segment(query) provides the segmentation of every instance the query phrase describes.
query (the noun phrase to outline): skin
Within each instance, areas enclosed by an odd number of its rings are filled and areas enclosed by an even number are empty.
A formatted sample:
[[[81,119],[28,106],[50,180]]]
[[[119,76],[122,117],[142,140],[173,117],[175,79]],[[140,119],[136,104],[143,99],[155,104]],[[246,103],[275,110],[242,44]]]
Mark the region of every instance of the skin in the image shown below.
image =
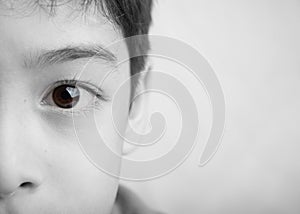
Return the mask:
[[[114,68],[115,63],[100,59],[88,58],[58,63],[48,64],[39,67],[33,63],[29,66],[29,57],[34,61],[41,52],[62,48],[71,45],[100,45],[107,46],[122,37],[116,27],[102,17],[91,15],[84,16],[74,15],[70,7],[61,6],[53,18],[43,11],[38,11],[20,19],[13,11],[9,16],[0,11],[0,67],[0,210],[0,214],[41,213],[110,213],[113,207],[118,185],[118,180],[96,168],[83,153],[78,144],[72,121],[72,116],[68,110],[63,111],[51,101],[51,96],[47,96],[47,104],[40,103],[57,81],[63,79],[72,79],[83,70],[79,80],[83,82],[91,81],[95,85],[99,86],[106,74]],[[86,120],[95,119],[109,147],[118,153],[122,153],[122,141],[114,129],[110,113],[111,101],[100,101],[100,107],[91,107],[82,114],[81,109],[86,107],[93,98],[92,94],[79,86],[80,98],[78,102],[75,117],[78,122],[82,121],[82,131],[93,138],[98,133],[91,133],[89,127],[83,126]],[[114,93],[123,81],[130,77],[129,63],[125,62],[111,75],[101,85],[101,89],[107,98],[112,99]],[[119,121],[122,125],[121,134],[125,132],[127,125],[130,94],[130,88],[127,87],[124,94],[124,105],[115,112]],[[112,170],[116,171],[120,169],[121,158],[117,159],[105,158],[111,164]],[[117,55],[118,49],[126,50],[126,45],[122,43],[110,51]],[[86,83],[86,88],[91,83]]]

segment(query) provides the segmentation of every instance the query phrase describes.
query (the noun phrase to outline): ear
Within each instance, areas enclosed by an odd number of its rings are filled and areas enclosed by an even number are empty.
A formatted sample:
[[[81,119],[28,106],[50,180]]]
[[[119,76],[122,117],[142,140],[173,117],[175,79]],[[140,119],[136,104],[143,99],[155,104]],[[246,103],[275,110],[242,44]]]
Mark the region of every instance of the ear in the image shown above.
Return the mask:
[[[135,78],[133,78],[132,84],[136,85],[132,87],[131,100],[131,105],[128,118],[127,127],[125,133],[125,137],[129,142],[125,141],[123,147],[123,155],[128,155],[134,151],[139,147],[138,144],[139,140],[137,136],[141,136],[141,135],[145,134],[148,129],[149,123],[148,125],[149,113],[149,93],[146,93],[148,84],[150,80],[150,66],[146,66],[144,71],[140,72]]]

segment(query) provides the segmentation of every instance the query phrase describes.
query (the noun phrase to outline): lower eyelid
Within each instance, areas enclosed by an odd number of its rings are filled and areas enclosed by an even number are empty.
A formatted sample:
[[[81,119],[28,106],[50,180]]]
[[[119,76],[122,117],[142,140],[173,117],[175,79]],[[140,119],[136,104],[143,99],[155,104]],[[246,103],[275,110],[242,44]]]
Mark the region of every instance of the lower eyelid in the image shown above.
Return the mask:
[[[103,95],[103,91],[99,88],[92,84],[88,82],[78,81],[74,80],[69,81],[67,80],[63,80],[57,82],[48,88],[47,90],[40,103],[40,105],[47,108],[47,110],[51,111],[55,113],[59,113],[63,115],[80,115],[81,113],[85,113],[89,112],[93,109],[101,109],[102,100],[104,102],[109,100],[108,97]],[[93,101],[91,102],[86,106],[81,109],[76,109],[72,108],[68,109],[64,109],[54,105],[57,105],[51,100],[47,102],[46,99],[50,96],[51,98],[54,88],[64,84],[70,84],[71,81],[74,83],[75,81],[75,85],[78,85],[78,88],[82,88],[82,90],[85,90],[93,96],[97,97],[91,100]]]
[[[93,110],[101,110],[101,102],[96,101],[96,102],[85,107],[81,109],[65,109],[57,107],[47,105],[46,109],[54,113],[58,113],[64,116],[76,116],[85,115],[87,113],[91,112]]]

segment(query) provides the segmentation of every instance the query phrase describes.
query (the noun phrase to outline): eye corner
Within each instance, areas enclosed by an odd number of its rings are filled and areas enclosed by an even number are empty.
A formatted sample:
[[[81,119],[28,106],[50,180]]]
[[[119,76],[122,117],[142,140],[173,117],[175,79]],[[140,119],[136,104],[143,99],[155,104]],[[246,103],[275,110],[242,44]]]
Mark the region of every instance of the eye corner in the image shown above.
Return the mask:
[[[98,87],[90,81],[81,81],[73,79],[62,79],[55,82],[50,85],[46,90],[41,97],[40,102],[39,100],[40,105],[48,111],[59,113],[65,115],[73,114],[77,115],[84,112],[91,111],[91,109],[98,109],[98,107],[102,105],[102,103],[110,100],[108,96],[105,95],[102,89]],[[53,98],[56,89],[58,93],[58,98],[65,93],[66,97],[62,96],[58,101],[62,101],[62,105],[68,105],[68,100],[72,102],[70,106],[60,106]],[[67,87],[77,88],[78,93],[72,90],[67,90]],[[87,96],[90,96],[90,102],[87,102]],[[85,105],[81,104],[85,102]]]

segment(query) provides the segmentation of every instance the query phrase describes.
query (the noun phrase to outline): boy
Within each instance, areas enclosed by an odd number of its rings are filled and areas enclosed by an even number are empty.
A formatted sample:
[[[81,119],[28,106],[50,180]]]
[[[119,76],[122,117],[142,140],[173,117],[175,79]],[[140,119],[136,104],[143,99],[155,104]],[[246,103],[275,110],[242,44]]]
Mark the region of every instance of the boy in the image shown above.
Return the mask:
[[[135,57],[126,62],[103,83],[99,84],[111,70],[116,67],[118,49],[108,50],[104,48],[110,44],[125,37],[148,33],[151,17],[152,0],[99,0],[57,1],[50,0],[38,1],[11,1],[5,0],[0,2],[0,118],[0,214],[69,213],[99,213],[103,214],[114,213],[153,213],[147,208],[129,191],[118,187],[118,180],[96,168],[85,156],[79,146],[73,126],[73,118],[83,124],[80,131],[91,137],[95,134],[83,123],[87,118],[96,119],[109,147],[122,154],[122,140],[114,129],[110,115],[111,103],[110,99],[119,85],[131,76],[143,70],[145,66],[145,57]],[[124,92],[123,103],[115,112],[124,135],[129,120],[133,121],[131,125],[139,124],[138,114],[144,110],[130,101],[136,87],[127,87]],[[120,44],[120,49],[128,46],[128,57],[132,51],[146,53],[149,47],[147,39],[140,39],[131,44]],[[121,159],[112,159],[108,156],[105,160],[110,164],[113,172],[121,169]],[[138,87],[143,87],[144,82],[140,82]]]

